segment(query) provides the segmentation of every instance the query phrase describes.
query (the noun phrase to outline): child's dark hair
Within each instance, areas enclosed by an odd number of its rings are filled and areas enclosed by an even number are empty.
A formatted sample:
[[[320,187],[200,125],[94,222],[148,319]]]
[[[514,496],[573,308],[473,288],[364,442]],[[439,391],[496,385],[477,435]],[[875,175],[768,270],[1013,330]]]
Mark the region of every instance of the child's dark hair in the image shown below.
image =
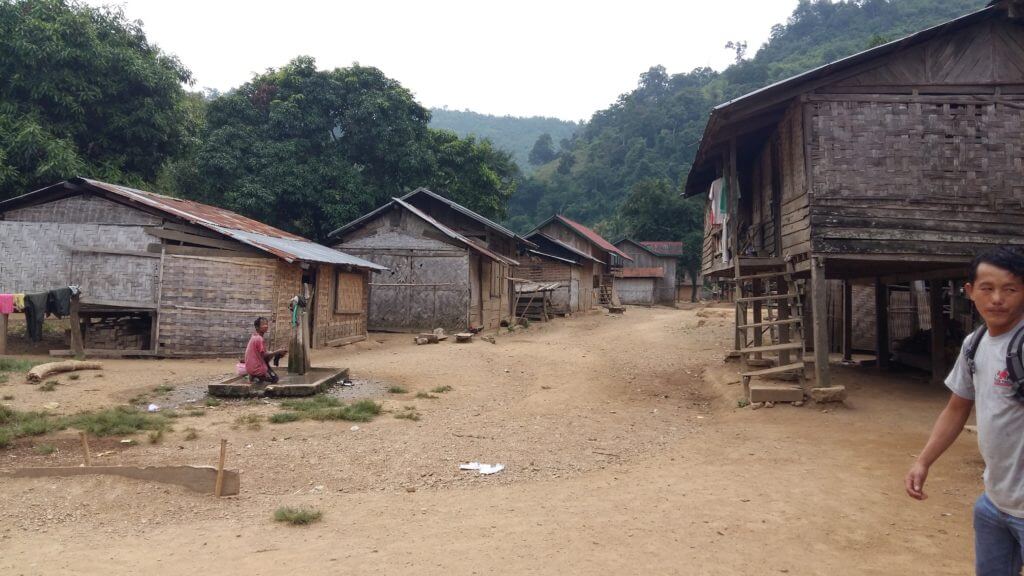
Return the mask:
[[[269,323],[269,321],[266,317],[260,316],[255,319],[254,324],[254,328],[258,329],[261,323],[261,322],[266,321]]]
[[[971,283],[975,282],[979,265],[985,263],[1007,271],[1024,281],[1024,254],[1017,247],[1003,246],[999,246],[978,255],[972,261],[968,279]]]

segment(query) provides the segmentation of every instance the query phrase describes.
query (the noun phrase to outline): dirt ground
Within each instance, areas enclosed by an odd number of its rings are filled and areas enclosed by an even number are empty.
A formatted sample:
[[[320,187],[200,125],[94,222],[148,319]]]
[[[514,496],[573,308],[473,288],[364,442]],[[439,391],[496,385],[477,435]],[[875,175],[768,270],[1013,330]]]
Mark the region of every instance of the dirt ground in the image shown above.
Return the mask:
[[[731,339],[729,311],[629,308],[623,316],[596,314],[558,320],[486,342],[414,346],[408,335],[374,334],[365,343],[314,353],[314,365],[351,368],[355,386],[338,392],[348,398],[371,397],[393,412],[415,405],[420,421],[397,419],[387,412],[371,422],[263,422],[258,430],[236,422],[244,414],[270,415],[280,410],[275,401],[237,401],[204,407],[204,385],[231,371],[233,362],[221,360],[107,360],[104,371],[60,378],[52,393],[13,380],[0,388],[13,408],[71,412],[129,402],[151,402],[200,415],[181,417],[160,444],[123,445],[118,438],[94,441],[97,464],[215,464],[220,437],[229,440],[228,468],[241,470],[241,495],[219,499],[173,487],[108,477],[53,479],[0,479],[0,574],[179,574],[193,572],[233,574],[367,574],[963,574],[971,571],[971,504],[981,489],[982,464],[973,435],[966,433],[932,471],[926,502],[914,502],[903,494],[902,478],[947,396],[918,373],[882,374],[873,369],[834,366],[834,378],[851,390],[846,406],[739,408],[738,366],[721,360]],[[67,431],[0,450],[0,468],[80,463],[76,432]],[[273,523],[272,512],[281,505],[316,507],[324,520],[305,528]],[[490,477],[458,470],[459,462],[505,463],[506,470]],[[433,399],[417,399],[414,394],[443,385],[454,389]],[[42,442],[57,446],[57,452],[41,457],[31,447]],[[199,438],[185,441],[186,428],[195,428]],[[409,392],[389,395],[389,386],[401,386]]]

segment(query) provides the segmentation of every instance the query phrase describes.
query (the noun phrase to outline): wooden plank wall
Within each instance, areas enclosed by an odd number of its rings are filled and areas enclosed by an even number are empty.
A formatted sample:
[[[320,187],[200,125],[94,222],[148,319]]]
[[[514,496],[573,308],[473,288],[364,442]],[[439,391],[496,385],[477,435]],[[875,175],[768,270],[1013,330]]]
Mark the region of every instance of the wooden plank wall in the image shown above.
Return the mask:
[[[633,258],[633,262],[625,261],[623,268],[636,268],[659,267],[664,270],[664,276],[655,280],[655,301],[663,303],[673,303],[676,297],[677,287],[676,269],[677,265],[677,258],[657,256],[628,240],[617,244],[618,248]]]
[[[315,319],[313,347],[326,347],[330,341],[367,336],[367,328],[369,301],[369,271],[345,270],[345,267],[326,265],[319,265],[317,277],[317,295],[315,301]],[[358,301],[350,309],[358,311],[338,313],[336,304],[337,276],[339,271],[356,277],[361,291],[358,295]]]
[[[778,128],[778,154],[781,167],[781,256],[796,256],[810,251],[810,221],[809,206],[810,200],[807,187],[807,169],[804,146],[804,105],[798,102],[789,107]]]
[[[520,265],[514,272],[514,277],[541,282],[560,282],[563,286],[553,292],[551,298],[552,310],[556,313],[564,314],[578,311],[578,304],[579,300],[578,267],[559,261],[528,254],[519,258]],[[577,295],[577,309],[573,309],[570,305],[574,288]],[[577,271],[575,286],[573,281],[574,275],[574,267]]]

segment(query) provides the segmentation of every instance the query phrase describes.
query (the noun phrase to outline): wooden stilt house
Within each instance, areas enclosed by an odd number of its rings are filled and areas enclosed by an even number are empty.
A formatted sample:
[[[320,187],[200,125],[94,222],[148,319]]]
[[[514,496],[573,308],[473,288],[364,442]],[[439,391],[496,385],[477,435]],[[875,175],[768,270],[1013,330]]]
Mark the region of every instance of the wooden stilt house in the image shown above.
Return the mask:
[[[955,308],[956,281],[965,277],[967,263],[975,253],[998,244],[1024,244],[1019,231],[1024,221],[1024,28],[1021,1],[998,1],[981,10],[921,32],[826,65],[720,105],[712,111],[684,193],[709,197],[702,274],[731,283],[737,304],[736,348],[739,355],[762,366],[745,370],[745,380],[787,370],[803,372],[805,344],[812,348],[817,385],[829,384],[826,279],[845,281],[844,346],[849,346],[853,315],[850,282],[871,283],[875,289],[877,363],[889,363],[889,284],[928,280],[931,315],[932,373],[939,379],[947,369],[943,328]]]
[[[682,254],[682,242],[639,242],[625,238],[615,243],[618,248],[632,257],[632,261],[626,261],[619,275],[620,279],[619,294],[624,304],[634,303],[655,304],[673,304],[677,296],[677,273],[678,259]],[[630,302],[634,298],[625,296],[627,291],[622,284],[638,284],[641,289],[637,296],[642,296],[643,302]],[[651,295],[646,297],[646,285],[648,281],[653,282]],[[630,277],[637,280],[625,280]],[[634,288],[629,292],[637,292]],[[645,278],[650,280],[639,280]]]
[[[525,249],[519,256],[520,266],[514,271],[517,278],[537,283],[558,283],[560,287],[551,293],[552,313],[565,314],[579,312],[590,308],[593,292],[590,282],[584,283],[583,278],[589,280],[592,276],[595,264],[601,264],[598,260],[569,245],[540,233],[535,233],[525,237],[537,247]]]
[[[0,293],[44,292],[55,287],[77,285],[82,290],[79,326],[87,353],[92,355],[171,356],[234,356],[243,353],[257,316],[271,319],[270,344],[285,347],[292,332],[288,302],[308,285],[313,296],[311,307],[312,347],[339,345],[365,339],[367,331],[367,289],[371,273],[385,268],[222,209],[186,200],[78,177],[0,203]]]
[[[419,188],[332,232],[338,249],[379,262],[389,269],[370,285],[370,330],[418,332],[442,327],[450,331],[461,331],[470,328],[493,329],[512,319],[513,292],[511,271],[520,264],[515,258],[519,246],[533,247],[532,243],[486,218],[425,188]]]
[[[575,250],[588,256],[594,260],[589,272],[581,279],[585,290],[588,284],[591,288],[593,293],[590,298],[591,304],[584,309],[589,309],[594,305],[610,305],[616,297],[615,292],[615,273],[622,268],[624,262],[633,260],[630,256],[589,228],[562,215],[556,214],[536,227],[528,237],[535,233],[540,233],[571,247]]]

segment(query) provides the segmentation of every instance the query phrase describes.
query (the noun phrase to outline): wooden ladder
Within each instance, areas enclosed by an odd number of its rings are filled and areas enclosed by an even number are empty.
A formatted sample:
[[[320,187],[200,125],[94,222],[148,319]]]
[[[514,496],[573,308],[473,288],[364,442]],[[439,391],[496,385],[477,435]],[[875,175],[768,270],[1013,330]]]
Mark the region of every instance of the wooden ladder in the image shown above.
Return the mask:
[[[773,258],[739,257],[735,259],[735,273],[736,341],[743,368],[741,375],[745,395],[751,400],[750,385],[751,379],[795,374],[801,389],[805,388],[803,310],[801,286],[792,279],[792,264]]]

